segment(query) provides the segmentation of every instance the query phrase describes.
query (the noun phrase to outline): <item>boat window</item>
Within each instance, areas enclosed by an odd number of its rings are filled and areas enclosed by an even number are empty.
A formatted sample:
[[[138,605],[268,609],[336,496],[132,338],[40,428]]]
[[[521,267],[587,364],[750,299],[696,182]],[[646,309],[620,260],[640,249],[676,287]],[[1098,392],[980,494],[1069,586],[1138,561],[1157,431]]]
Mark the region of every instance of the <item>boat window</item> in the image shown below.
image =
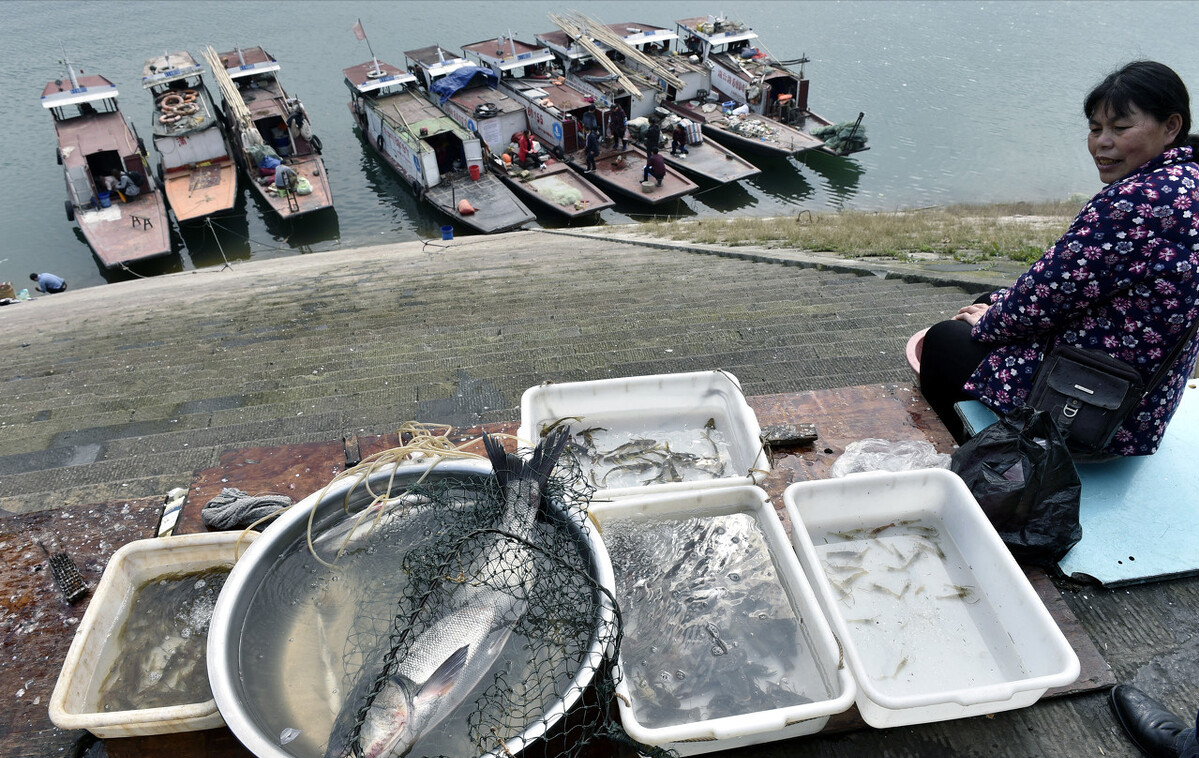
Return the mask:
[[[445,132],[425,138],[426,143],[432,147],[436,156],[439,172],[443,174],[453,172],[456,161],[459,165],[465,165],[465,156],[462,141],[450,132]]]

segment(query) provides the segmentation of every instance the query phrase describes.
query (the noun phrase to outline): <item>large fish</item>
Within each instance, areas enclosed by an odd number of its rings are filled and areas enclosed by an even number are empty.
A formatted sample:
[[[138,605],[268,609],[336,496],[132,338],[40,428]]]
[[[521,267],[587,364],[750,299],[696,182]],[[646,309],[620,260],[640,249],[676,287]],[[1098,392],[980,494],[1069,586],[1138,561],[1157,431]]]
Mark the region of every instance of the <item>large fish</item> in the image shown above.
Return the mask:
[[[463,581],[446,606],[451,610],[422,632],[373,700],[366,713],[356,743],[365,758],[398,758],[451,713],[492,669],[515,626],[527,608],[527,594],[534,578],[534,558],[523,544],[496,534],[480,562],[479,577],[488,581]],[[545,483],[570,435],[568,430],[560,428],[542,440],[527,463],[505,452],[499,442],[484,434],[484,444],[504,495],[503,512],[497,529],[527,540],[532,534]],[[373,672],[364,672],[339,713],[325,754],[326,758],[339,758],[355,754],[347,740],[361,707],[375,679]]]

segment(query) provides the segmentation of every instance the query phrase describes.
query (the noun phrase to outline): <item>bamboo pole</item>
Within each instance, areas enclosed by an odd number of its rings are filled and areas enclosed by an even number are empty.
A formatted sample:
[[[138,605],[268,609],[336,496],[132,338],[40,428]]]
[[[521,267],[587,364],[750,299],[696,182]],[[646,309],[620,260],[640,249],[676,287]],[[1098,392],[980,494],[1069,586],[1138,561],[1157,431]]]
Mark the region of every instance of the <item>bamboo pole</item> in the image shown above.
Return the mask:
[[[603,67],[613,75],[617,77],[617,82],[639,100],[644,99],[642,92],[625,74],[614,62],[609,59],[588,34],[584,33],[572,20],[551,12],[548,16],[551,21],[580,45]]]
[[[622,54],[628,59],[634,61],[677,89],[683,89],[686,85],[682,80],[658,61],[636,49],[608,27],[595,20],[590,18],[579,12],[575,12],[575,18],[588,29],[591,36]]]

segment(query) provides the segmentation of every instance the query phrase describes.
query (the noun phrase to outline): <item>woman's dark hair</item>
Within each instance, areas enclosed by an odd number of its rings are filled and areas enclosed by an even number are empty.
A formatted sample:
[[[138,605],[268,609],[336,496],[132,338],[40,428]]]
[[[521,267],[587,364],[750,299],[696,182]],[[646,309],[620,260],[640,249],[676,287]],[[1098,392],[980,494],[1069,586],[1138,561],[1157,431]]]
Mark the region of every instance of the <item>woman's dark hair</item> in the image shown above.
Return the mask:
[[[1089,120],[1102,105],[1117,117],[1129,116],[1131,105],[1155,118],[1158,122],[1164,122],[1173,114],[1179,114],[1182,120],[1182,125],[1178,135],[1170,147],[1185,145],[1199,147],[1199,137],[1190,135],[1191,119],[1188,90],[1175,71],[1161,63],[1146,60],[1132,62],[1110,74],[1088,94],[1084,102],[1084,114]]]

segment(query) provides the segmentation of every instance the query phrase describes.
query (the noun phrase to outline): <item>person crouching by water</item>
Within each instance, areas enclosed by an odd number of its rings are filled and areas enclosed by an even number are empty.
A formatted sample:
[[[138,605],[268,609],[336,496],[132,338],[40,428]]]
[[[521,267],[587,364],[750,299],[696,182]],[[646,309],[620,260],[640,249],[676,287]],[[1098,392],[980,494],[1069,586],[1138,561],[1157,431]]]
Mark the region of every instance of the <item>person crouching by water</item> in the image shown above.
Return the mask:
[[[964,440],[963,426],[952,408],[956,402],[976,398],[1001,415],[1025,403],[1046,351],[1058,344],[1101,350],[1135,367],[1147,383],[1199,315],[1199,215],[1199,165],[1195,162],[1199,137],[1189,135],[1191,116],[1187,88],[1175,72],[1161,63],[1137,60],[1112,73],[1088,94],[1082,107],[1089,124],[1088,148],[1105,187],[1084,206],[1065,234],[1011,286],[983,296],[948,320],[933,325],[925,335],[920,363],[920,391],[959,442]],[[1194,369],[1199,345],[1191,343],[1119,429],[1103,453],[1126,456],[1154,454],[1181,399],[1187,378]]]
[[[662,186],[663,180],[666,174],[666,168],[665,163],[658,149],[650,147],[647,163],[643,170],[643,182],[648,181],[651,175],[655,178],[657,186]]]
[[[30,273],[30,279],[36,283],[35,290],[49,294],[64,292],[67,288],[67,284],[65,280],[51,273]]]
[[[596,159],[600,153],[600,144],[598,131],[594,129],[587,129],[584,152],[586,161],[585,166],[585,173],[590,173],[596,171]]]

